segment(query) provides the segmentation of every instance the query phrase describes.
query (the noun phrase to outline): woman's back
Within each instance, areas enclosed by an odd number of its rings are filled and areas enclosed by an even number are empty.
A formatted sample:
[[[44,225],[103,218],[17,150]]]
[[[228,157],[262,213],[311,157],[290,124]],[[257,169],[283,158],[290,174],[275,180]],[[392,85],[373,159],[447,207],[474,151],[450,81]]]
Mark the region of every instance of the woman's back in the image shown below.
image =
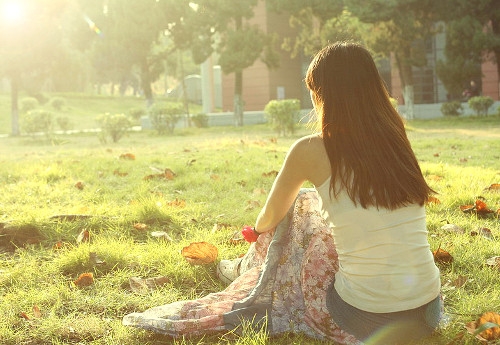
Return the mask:
[[[427,235],[424,206],[413,204],[393,210],[373,207],[364,208],[354,204],[346,193],[342,192],[335,198],[330,198],[330,178],[321,185],[316,187],[321,199],[324,216],[330,224],[339,258],[339,270],[336,275],[335,288],[344,301],[362,310],[379,313],[413,309],[435,298],[440,288],[439,272],[434,263],[427,239]]]

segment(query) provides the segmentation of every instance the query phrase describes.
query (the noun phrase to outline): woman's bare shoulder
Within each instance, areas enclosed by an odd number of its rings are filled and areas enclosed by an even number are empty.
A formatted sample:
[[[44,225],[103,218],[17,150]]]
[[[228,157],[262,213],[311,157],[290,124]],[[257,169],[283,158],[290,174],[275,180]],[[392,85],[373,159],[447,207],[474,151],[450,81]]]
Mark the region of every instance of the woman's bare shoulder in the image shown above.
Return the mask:
[[[324,147],[323,139],[320,134],[313,134],[301,138],[296,141],[293,149],[296,153],[300,162],[300,166],[305,172],[309,181],[316,185],[324,181],[330,174],[330,163]]]

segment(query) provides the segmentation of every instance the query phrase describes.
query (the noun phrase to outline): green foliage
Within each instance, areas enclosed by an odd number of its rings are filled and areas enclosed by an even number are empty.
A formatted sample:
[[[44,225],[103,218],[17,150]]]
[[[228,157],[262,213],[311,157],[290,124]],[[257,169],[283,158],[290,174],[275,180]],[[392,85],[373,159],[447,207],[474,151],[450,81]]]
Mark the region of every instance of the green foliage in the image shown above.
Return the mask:
[[[475,111],[477,116],[487,116],[489,108],[493,105],[494,101],[491,97],[487,96],[476,96],[474,97],[473,97],[468,100],[468,104],[471,109]]]
[[[48,111],[35,109],[27,112],[23,119],[22,127],[25,132],[33,136],[37,133],[44,133],[47,137],[51,137],[53,133],[53,114]]]
[[[264,111],[270,123],[279,135],[284,136],[290,134],[294,134],[296,123],[297,125],[300,108],[300,101],[296,99],[286,99],[284,100],[273,100],[268,103],[265,107]]]
[[[50,106],[51,106],[56,110],[61,111],[66,104],[66,99],[62,97],[52,97],[49,102]]]
[[[191,117],[191,121],[193,122],[196,127],[201,128],[208,127],[208,123],[209,121],[208,115],[203,113],[199,113]]]
[[[20,110],[25,113],[26,113],[35,109],[39,106],[39,100],[33,97],[25,97],[20,100]]]
[[[458,116],[462,114],[463,108],[461,102],[457,101],[452,101],[450,102],[446,102],[442,104],[440,109],[443,115],[446,116]]]
[[[184,108],[182,103],[174,102],[176,103],[168,102],[163,103],[157,103],[151,106],[149,110],[149,116],[151,120],[153,126],[159,134],[166,134],[164,133],[172,134],[174,131],[176,125],[181,118],[184,112]]]
[[[58,116],[56,119],[56,121],[60,129],[64,131],[67,131],[73,128],[73,125],[71,121],[68,116]]]
[[[96,120],[101,127],[101,131],[102,130],[100,139],[106,143],[106,136],[110,136],[113,142],[118,142],[128,130],[131,126],[131,122],[129,118],[124,114],[114,114],[106,113],[98,116]]]
[[[128,114],[131,118],[135,120],[139,120],[142,116],[146,115],[147,111],[142,107],[136,107],[129,109]]]

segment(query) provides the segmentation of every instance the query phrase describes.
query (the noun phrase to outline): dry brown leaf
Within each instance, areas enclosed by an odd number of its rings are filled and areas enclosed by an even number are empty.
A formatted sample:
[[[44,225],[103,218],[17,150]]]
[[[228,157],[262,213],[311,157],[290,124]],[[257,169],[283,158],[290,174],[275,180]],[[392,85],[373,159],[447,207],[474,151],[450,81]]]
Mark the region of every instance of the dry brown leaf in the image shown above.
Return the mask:
[[[262,176],[265,177],[276,177],[278,175],[278,171],[274,170],[270,171],[266,173],[262,173]]]
[[[500,183],[495,183],[493,184],[492,184],[488,187],[484,189],[485,191],[489,190],[490,191],[500,192]]]
[[[122,172],[118,169],[115,169],[113,173],[116,176],[123,177],[128,175],[128,173],[126,172]]]
[[[459,275],[451,284],[457,288],[459,288],[465,285],[465,284],[468,280],[469,279],[465,276],[463,276]]]
[[[184,200],[179,199],[175,198],[177,199],[167,202],[168,207],[169,206],[182,208],[186,206],[186,201]]]
[[[148,227],[148,225],[143,223],[135,223],[133,227],[137,230],[141,231],[145,231]]]
[[[429,180],[436,181],[440,181],[443,177],[439,175],[428,175],[425,177]]]
[[[129,277],[129,284],[132,291],[141,294],[143,294],[162,286],[168,283],[170,281],[169,277],[161,276],[159,277],[147,278]]]
[[[130,153],[124,153],[119,156],[120,159],[127,160],[135,160],[136,158],[134,154]]]
[[[493,235],[490,229],[486,228],[482,227],[484,228],[480,228],[476,231],[472,231],[471,234],[471,236],[475,236],[479,235],[487,239],[493,239]]]
[[[247,182],[243,180],[239,181],[238,180],[237,184],[243,187],[245,187],[247,184]]]
[[[41,318],[42,316],[42,314],[38,306],[36,305],[34,305],[33,308],[33,316],[36,318]]]
[[[182,256],[192,265],[198,265],[209,264],[213,262],[217,259],[218,253],[218,249],[213,245],[209,243],[205,242],[194,242],[189,245],[183,248],[181,252]]]
[[[431,196],[429,196],[426,201],[426,204],[440,204],[441,202],[438,198]]]
[[[453,258],[450,253],[440,248],[437,249],[437,250],[433,252],[434,260],[436,263],[447,264],[453,262]]]
[[[468,332],[473,335],[479,340],[483,342],[488,342],[494,340],[500,339],[500,316],[497,312],[484,312],[476,321],[469,322],[465,326]]]
[[[84,287],[92,285],[94,282],[93,274],[89,272],[90,273],[83,273],[73,282],[75,286],[80,287]]]
[[[211,174],[210,177],[210,179],[215,180],[219,180],[220,178],[220,176],[216,174]]]
[[[76,186],[74,187],[80,190],[83,190],[84,188],[84,183],[81,181],[77,181],[79,182],[76,182],[74,186]]]
[[[88,230],[83,228],[77,237],[77,243],[80,243],[89,242],[90,238],[90,234]]]

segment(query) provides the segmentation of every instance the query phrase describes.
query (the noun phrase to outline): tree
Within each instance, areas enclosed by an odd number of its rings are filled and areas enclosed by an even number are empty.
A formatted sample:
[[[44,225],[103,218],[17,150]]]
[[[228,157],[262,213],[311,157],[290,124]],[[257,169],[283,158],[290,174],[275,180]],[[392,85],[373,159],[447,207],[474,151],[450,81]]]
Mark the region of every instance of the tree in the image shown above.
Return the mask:
[[[58,43],[61,37],[60,19],[66,8],[67,0],[56,0],[49,2],[42,0],[20,1],[3,2],[2,15],[6,18],[0,22],[0,74],[9,79],[11,87],[11,109],[12,135],[16,136],[20,134],[19,124],[18,97],[19,90],[23,87],[23,79],[32,78],[41,75],[46,75],[51,68],[54,60],[58,53]]]
[[[373,24],[373,29],[366,38],[367,45],[376,52],[388,57],[394,56],[403,87],[403,95],[406,107],[406,116],[410,119],[414,117],[414,93],[413,88],[414,84],[412,66],[425,66],[426,60],[422,46],[425,40],[433,35],[436,29],[435,23],[437,16],[436,6],[439,6],[439,2],[431,0],[396,0],[392,1],[380,0],[369,1],[357,0],[344,0],[346,7],[363,22]]]
[[[252,18],[254,14],[254,9],[257,4],[257,0],[241,0],[237,1],[229,0],[201,0],[200,5],[199,14],[213,19],[212,24],[213,32],[216,36],[215,49],[220,56],[219,63],[223,72],[227,74],[235,73],[234,113],[235,119],[235,123],[238,127],[243,125],[243,70],[252,65],[260,57],[269,68],[276,67],[278,62],[272,48],[273,39],[257,27],[248,23],[248,19]]]
[[[489,59],[497,64],[497,75],[500,80],[500,69],[498,65],[500,58],[500,7],[497,0],[447,0],[440,2],[439,12],[442,18],[446,23],[446,34],[445,61],[440,61],[438,65],[438,74],[451,96],[456,98],[462,90],[463,86],[470,81],[480,76],[480,64]]]
[[[294,56],[302,52],[307,56],[313,55],[323,47],[330,41],[360,38],[357,32],[356,26],[351,22],[350,14],[344,8],[342,0],[323,1],[311,0],[268,0],[268,5],[270,9],[278,13],[288,13],[290,16],[290,25],[297,30],[297,35],[285,38],[283,46],[287,50]]]

